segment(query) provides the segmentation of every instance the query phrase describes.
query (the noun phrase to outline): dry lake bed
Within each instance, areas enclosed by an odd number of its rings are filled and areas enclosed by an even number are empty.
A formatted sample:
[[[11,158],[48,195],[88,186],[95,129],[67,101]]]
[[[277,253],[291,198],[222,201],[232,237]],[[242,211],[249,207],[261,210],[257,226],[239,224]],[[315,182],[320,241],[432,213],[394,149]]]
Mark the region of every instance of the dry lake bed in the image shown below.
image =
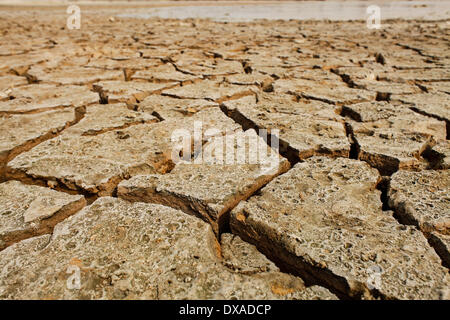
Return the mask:
[[[367,12],[368,2],[229,3],[105,2],[79,3],[80,12],[66,4],[45,5],[24,1],[19,5],[0,5],[0,299],[450,299],[450,46],[449,1],[379,2],[380,21]],[[183,144],[177,144],[173,134],[182,132]],[[276,161],[268,170],[263,158]]]

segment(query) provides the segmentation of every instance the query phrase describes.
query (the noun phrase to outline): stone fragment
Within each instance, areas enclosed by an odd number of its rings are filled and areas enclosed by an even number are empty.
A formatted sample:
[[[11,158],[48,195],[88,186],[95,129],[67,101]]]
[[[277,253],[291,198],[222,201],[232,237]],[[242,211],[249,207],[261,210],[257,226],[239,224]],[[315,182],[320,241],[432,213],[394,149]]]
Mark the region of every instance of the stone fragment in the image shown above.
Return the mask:
[[[287,78],[294,78],[311,80],[316,81],[327,81],[325,82],[333,81],[337,83],[339,83],[343,80],[339,76],[332,72],[328,70],[320,69],[304,69],[303,67],[298,69],[297,68],[293,68],[288,72],[289,77]]]
[[[5,57],[17,55],[22,55],[27,52],[28,49],[24,48],[21,44],[13,43],[8,43],[0,45],[0,56],[2,57],[7,56]]]
[[[0,250],[21,240],[51,232],[56,224],[80,210],[86,205],[86,201],[83,196],[77,195],[71,195],[38,186],[25,185],[17,181],[9,181],[0,184]]]
[[[168,57],[179,52],[179,51],[175,49],[167,48],[160,46],[156,46],[152,47],[149,47],[140,49],[139,51],[144,59],[149,60],[153,60],[157,61],[164,60],[168,60]]]
[[[159,203],[179,209],[187,213],[198,216],[211,224],[215,233],[219,234],[220,229],[228,220],[228,212],[242,200],[246,199],[276,176],[288,170],[289,162],[267,146],[263,139],[259,137],[253,129],[247,131],[214,138],[204,146],[202,152],[190,163],[179,162],[171,172],[163,175],[136,176],[119,184],[118,189],[118,196],[126,200]]]
[[[402,70],[419,69],[421,71],[420,69],[430,69],[430,62],[424,57],[418,54],[410,54],[409,51],[407,55],[404,50],[396,51],[398,50],[393,50],[390,52],[383,52],[383,54],[379,53],[375,55],[376,61],[382,65],[386,65],[394,67],[390,70],[392,74],[396,70]]]
[[[116,61],[120,61],[123,62],[125,61],[139,58],[142,55],[137,50],[131,47],[132,48],[121,47],[117,47],[113,44],[111,45],[107,45],[99,46],[99,51],[96,56],[103,57]],[[149,64],[148,62],[147,65]]]
[[[381,194],[376,188],[381,178],[375,169],[370,168],[368,164],[355,160],[340,158],[313,157],[297,164],[288,172],[276,178],[263,188],[260,193],[239,204],[231,213],[231,230],[244,240],[256,245],[258,249],[270,258],[277,258],[285,267],[314,283],[322,283],[346,296],[372,299],[377,297],[403,299],[434,299],[445,298],[450,284],[448,270],[441,266],[440,260],[421,232],[412,227],[399,224],[394,218],[391,212],[382,211]]]
[[[81,189],[88,193],[101,195],[111,195],[117,185],[122,179],[141,174],[165,173],[171,170],[174,165],[172,152],[177,148],[177,141],[172,141],[172,135],[178,130],[182,130],[188,134],[187,139],[193,141],[194,121],[201,122],[204,130],[211,128],[216,128],[222,132],[233,132],[240,127],[227,117],[217,108],[212,108],[204,112],[199,112],[195,116],[180,120],[167,121],[151,124],[140,124],[119,130],[109,131],[96,135],[79,135],[67,133],[40,144],[31,150],[20,155],[8,163],[7,174],[11,178],[24,179],[33,178],[45,181],[49,179],[57,181],[61,186],[73,190]]]
[[[450,170],[425,170],[420,172],[399,171],[392,176],[390,181],[388,193],[389,204],[396,212],[402,223],[415,225],[423,232],[437,252],[446,266],[450,268]]]
[[[0,252],[0,298],[5,299],[337,299],[327,290],[317,286],[306,288],[302,279],[275,271],[260,272],[248,275],[232,271],[222,264],[218,249],[218,244],[208,224],[174,209],[159,205],[140,203],[133,204],[115,198],[103,197],[70,218],[57,225],[51,238],[46,235],[19,242]]]
[[[385,68],[383,67],[369,68],[371,67],[350,66],[352,67],[340,67],[332,70],[339,76],[347,83],[350,84],[361,81],[376,81],[379,73],[383,72]]]

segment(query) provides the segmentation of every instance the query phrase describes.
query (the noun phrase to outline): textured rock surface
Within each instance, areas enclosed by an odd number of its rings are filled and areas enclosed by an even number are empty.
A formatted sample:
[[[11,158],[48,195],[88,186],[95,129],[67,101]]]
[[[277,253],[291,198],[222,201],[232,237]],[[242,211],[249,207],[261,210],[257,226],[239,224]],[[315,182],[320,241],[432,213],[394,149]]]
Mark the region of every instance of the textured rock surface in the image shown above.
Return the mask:
[[[358,159],[363,160],[379,170],[382,175],[389,175],[400,169],[413,169],[418,170],[427,166],[421,156],[425,149],[433,144],[432,140],[428,136],[417,133],[400,133],[395,130],[367,130],[362,126],[354,130],[354,136],[357,142],[359,151],[358,154]]]
[[[158,65],[158,63],[151,63],[137,57],[140,54],[136,52],[128,53],[130,52],[122,52],[112,53],[107,50],[101,50],[105,48],[98,48],[102,51],[106,51],[103,56],[97,57],[90,60],[86,66],[90,68],[98,69],[123,71],[123,73],[125,80],[129,80],[128,75],[129,77],[129,71],[134,71],[152,66]],[[117,50],[121,52],[121,49]],[[123,79],[120,76],[119,79]]]
[[[119,81],[101,81],[93,85],[95,90],[102,93],[108,100],[109,103],[118,102],[118,101],[134,103],[138,101],[142,101],[148,95],[161,92],[164,89],[176,86],[177,83],[173,82],[165,83],[153,83],[141,82]]]
[[[170,64],[165,64],[155,68],[151,70],[140,70],[133,74],[131,77],[132,80],[146,80],[158,82],[173,82],[171,81],[187,82],[194,81],[202,78],[201,76],[197,76],[180,72],[176,70],[174,66]]]
[[[339,82],[326,80],[318,81],[303,79],[297,79],[293,80],[277,80],[274,84],[275,92],[280,93],[294,93],[302,96],[308,99],[317,100],[332,104],[339,105],[355,103],[366,101],[374,101],[376,97],[376,92],[372,92],[364,90],[347,87],[345,84]]]
[[[447,138],[449,138],[450,132],[450,99],[448,94],[438,93],[429,93],[427,94],[403,95],[394,97],[394,98],[406,103],[411,104],[413,109],[418,112],[438,119],[446,121],[447,125]]]
[[[294,97],[280,95],[274,96],[265,94],[258,96],[258,102],[254,103],[254,97],[246,97],[238,100],[223,103],[227,113],[245,127],[271,130],[279,129],[280,150],[290,158],[304,159],[315,154],[325,154],[333,156],[348,156],[350,151],[350,143],[347,138],[343,118],[336,114],[335,108],[322,102],[314,101],[293,101]]]
[[[55,225],[83,208],[87,202],[82,195],[70,195],[42,187],[25,185],[17,181],[9,181],[0,184],[0,250],[8,246],[21,240],[46,233],[50,233]]]
[[[382,174],[391,174],[399,169],[417,169],[426,166],[425,162],[421,155],[428,148],[432,147],[437,139],[446,139],[446,123],[442,121],[416,113],[403,104],[392,104],[385,102],[355,104],[343,108],[343,113],[357,121],[349,121],[353,135],[353,139],[357,145],[358,158],[367,162],[372,166],[378,168]]]
[[[241,74],[237,74],[226,77],[226,81],[231,84],[240,85],[256,85],[260,87],[264,90],[268,90],[273,89],[273,78],[267,75],[256,73],[249,74],[245,73],[239,73]]]
[[[450,118],[450,113],[449,109],[450,105],[450,99],[447,94],[435,93],[430,94],[426,94],[406,95],[394,97],[401,101],[411,104],[418,109],[418,110],[431,115],[447,119],[447,122]]]
[[[421,232],[412,227],[401,225],[393,217],[391,212],[381,211],[380,192],[374,189],[381,178],[376,171],[363,162],[347,159],[332,159],[321,157],[313,157],[295,166],[287,173],[276,178],[261,190],[261,194],[241,203],[232,211],[231,220],[232,231],[245,240],[252,242],[267,254],[270,254],[289,266],[293,271],[320,283],[324,283],[344,294],[355,297],[360,296],[368,298],[380,295],[385,298],[416,299],[433,299],[444,298],[450,282],[448,270],[441,266],[439,257],[429,246]],[[373,268],[380,269],[381,283],[370,287]]]
[[[437,144],[432,147],[432,152],[426,155],[430,157],[430,161],[435,168],[438,169],[450,169],[450,142],[447,140],[442,140],[437,142]]]
[[[243,274],[252,274],[260,272],[264,272],[279,271],[279,269],[276,265],[257,250],[255,246],[243,241],[240,237],[229,233],[225,233],[221,235],[221,254],[223,258],[223,264],[230,269]]]
[[[236,130],[239,126],[217,109],[206,112],[199,112],[194,116],[181,121],[163,122],[152,124],[140,124],[119,130],[107,131],[103,134],[78,136],[70,133],[63,134],[58,137],[45,142],[17,157],[8,164],[7,175],[11,177],[17,177],[22,179],[31,178],[57,181],[61,185],[72,190],[81,189],[93,194],[106,195],[111,195],[120,180],[139,174],[162,173],[169,171],[173,168],[172,153],[174,146],[171,139],[174,131],[178,129],[192,132],[191,139],[194,139],[194,121],[202,122],[204,130],[211,128],[217,128],[224,133]],[[92,129],[96,131],[96,123]]]
[[[402,70],[387,72],[382,73],[378,75],[378,79],[387,81],[396,82],[402,83],[415,80],[422,81],[430,82],[437,81],[450,81],[450,71],[444,68],[440,69],[436,68],[437,69],[425,69],[421,70],[420,74],[417,74],[417,71],[412,69],[410,70]]]
[[[438,139],[446,139],[446,122],[422,115],[411,110],[405,104],[390,103],[382,101],[382,102],[361,103],[352,105],[343,108],[343,113],[348,115],[358,122],[362,124],[353,122],[351,123],[355,130],[360,131],[374,131],[378,129],[392,129],[400,133],[404,132],[421,133],[425,135],[430,135]]]
[[[398,94],[407,94],[422,93],[421,89],[416,85],[407,83],[396,83],[380,81],[366,80],[358,80],[353,81],[354,87],[376,92],[378,97],[389,98],[393,95]]]
[[[118,196],[127,200],[159,203],[176,208],[194,215],[199,213],[201,217],[212,225],[214,231],[218,234],[220,226],[228,222],[228,212],[237,205],[239,201],[247,199],[252,194],[279,174],[285,172],[289,167],[289,162],[285,159],[278,156],[272,149],[268,148],[263,139],[259,138],[254,130],[247,131],[213,139],[204,147],[203,152],[191,163],[178,163],[170,173],[163,175],[137,176],[120,183],[118,187]],[[258,147],[252,148],[253,141],[257,141],[267,155],[265,164],[262,152],[258,153]],[[232,149],[233,158],[228,158],[231,152],[226,152],[225,148]],[[258,156],[262,159],[257,164]]]
[[[213,107],[217,107],[220,105],[214,102],[202,99],[181,99],[165,96],[154,95],[150,95],[142,101],[139,105],[139,109],[147,113],[154,114],[161,118],[165,120],[169,120],[175,118],[182,118],[186,116],[190,116],[203,109]]]
[[[162,91],[163,96],[164,95],[182,99],[204,99],[212,101],[219,102],[235,99],[245,96],[254,94],[251,87],[240,86],[232,85],[227,85],[219,83],[214,81],[204,80],[204,81],[184,86],[166,90]]]
[[[428,83],[422,83],[427,89],[428,92],[439,93],[443,93],[450,94],[450,83],[448,82],[430,82]]]
[[[292,299],[335,298],[327,289],[343,298],[449,299],[447,214],[450,155],[448,21],[383,20],[383,30],[368,29],[365,21],[333,21],[263,20],[243,22],[220,22],[208,19],[140,19],[120,17],[119,13],[138,11],[132,4],[108,5],[107,11],[99,1],[94,11],[83,5],[81,30],[67,28],[67,13],[59,7],[1,6],[0,18],[0,185],[10,206],[0,215],[2,230],[12,227],[13,241],[2,240],[0,255],[0,298],[171,298],[233,298]],[[252,129],[266,129],[270,134],[258,148],[225,148],[231,138],[257,138]],[[260,150],[269,151],[281,162],[276,169],[267,171],[267,163],[252,163]],[[72,217],[61,199],[91,205]],[[73,280],[79,266],[82,289],[68,289],[67,280]],[[240,150],[244,150],[245,162],[234,161]],[[139,7],[166,5],[147,2]],[[51,236],[53,225],[60,222]]]
[[[4,174],[6,163],[11,160],[20,153],[27,151],[38,144],[55,136],[64,129],[78,121],[82,115],[83,110],[68,109],[45,112],[37,114],[21,115],[0,115],[0,130],[2,134],[0,137],[0,181]]]
[[[165,206],[139,203],[131,204],[122,200],[106,197],[98,200],[74,216],[57,225],[52,236],[42,236],[23,241],[0,252],[0,298],[55,299],[59,298],[72,299],[210,299],[214,298],[263,299],[295,298],[312,299],[316,298],[331,299],[336,298],[325,289],[318,287],[305,288],[301,279],[271,270],[249,275],[232,271],[222,265],[217,243],[209,225],[196,218]],[[248,249],[253,253],[252,262],[260,266],[270,264],[261,257],[253,258],[256,254],[252,248]],[[225,251],[241,251],[235,243],[229,243]],[[78,271],[80,277],[79,288],[73,278]]]
[[[0,99],[6,98],[8,97],[8,93],[10,92],[12,88],[19,86],[28,84],[27,78],[13,75],[6,75],[4,76],[0,76]]]
[[[54,85],[44,84],[35,84],[11,89],[11,92],[7,95],[11,100],[0,101],[0,114],[5,113],[32,113],[67,107],[73,107],[84,106],[99,102],[99,95],[85,87],[75,86],[68,86],[58,87]]]
[[[400,171],[394,174],[391,179],[388,195],[389,199],[389,204],[396,212],[403,223],[418,226],[428,239],[442,259],[445,264],[450,268],[450,171],[446,170],[426,170],[421,172],[414,172]]]
[[[114,104],[98,104],[87,107],[83,118],[76,125],[72,126],[64,132],[65,134],[69,133],[83,135],[97,135],[109,131],[123,129],[132,125],[158,122],[157,118],[147,113],[130,110],[125,103],[116,103]]]
[[[38,66],[32,69],[28,72],[31,76],[39,81],[44,81],[49,83],[53,83],[67,85],[71,84],[74,85],[81,85],[103,80],[121,80],[124,76],[122,71],[118,70],[99,70],[94,68],[78,67],[72,67],[64,66],[58,69],[49,69]]]

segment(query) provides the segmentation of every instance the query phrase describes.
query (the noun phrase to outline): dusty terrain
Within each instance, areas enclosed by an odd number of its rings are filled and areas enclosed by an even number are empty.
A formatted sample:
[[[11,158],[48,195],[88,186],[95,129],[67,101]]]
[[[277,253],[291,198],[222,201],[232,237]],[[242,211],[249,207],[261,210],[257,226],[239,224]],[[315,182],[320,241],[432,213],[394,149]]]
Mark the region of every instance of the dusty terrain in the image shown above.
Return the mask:
[[[0,14],[0,299],[10,299],[450,299],[450,67],[450,22],[385,21],[381,30],[369,30],[364,22],[257,21],[242,23],[215,22],[208,20],[125,19],[116,17],[113,9],[83,11],[81,30],[67,30],[65,9],[4,8]],[[193,142],[220,153],[222,135],[265,141],[253,130],[279,130],[280,150],[265,147],[281,161],[275,172],[263,172],[260,164],[173,163],[171,134],[178,129],[194,130],[194,123],[201,121],[204,129],[220,129],[215,137],[193,136]]]

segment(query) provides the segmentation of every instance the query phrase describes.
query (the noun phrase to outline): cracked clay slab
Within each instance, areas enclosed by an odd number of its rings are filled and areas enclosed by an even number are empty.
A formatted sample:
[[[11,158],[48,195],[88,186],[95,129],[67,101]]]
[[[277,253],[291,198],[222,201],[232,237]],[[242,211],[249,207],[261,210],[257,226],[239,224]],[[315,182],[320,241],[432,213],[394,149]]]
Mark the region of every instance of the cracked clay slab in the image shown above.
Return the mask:
[[[316,154],[322,154],[332,156],[348,156],[350,151],[350,143],[347,137],[342,117],[336,114],[335,107],[318,101],[293,101],[291,96],[274,97],[269,95],[258,95],[258,100],[256,104],[253,97],[247,97],[237,100],[224,102],[223,105],[229,115],[245,126],[261,129],[265,129],[272,133],[274,129],[279,130],[280,148],[281,152],[285,152],[297,160],[304,159]]]
[[[215,102],[202,99],[180,99],[167,96],[155,95],[150,95],[138,104],[138,110],[151,114],[155,114],[162,119],[167,120],[181,118],[192,115],[203,109],[220,106]]]
[[[117,103],[113,104],[100,104],[92,105],[87,107],[83,118],[77,123],[64,131],[65,134],[93,135],[97,135],[109,131],[118,130],[126,128],[133,125],[158,122],[157,118],[147,113],[131,110],[127,106],[125,103]]]
[[[187,213],[199,216],[212,225],[214,232],[218,234],[221,226],[228,221],[228,212],[237,205],[239,201],[246,199],[276,176],[288,170],[290,166],[288,161],[280,156],[272,149],[268,147],[263,139],[259,137],[253,129],[245,132],[239,132],[221,137],[214,138],[204,146],[201,154],[191,163],[179,162],[171,172],[163,175],[136,176],[119,184],[118,189],[118,196],[126,200],[159,203],[179,209]],[[229,155],[233,155],[232,160]],[[258,145],[254,146],[255,141]]]
[[[83,85],[105,80],[123,80],[124,75],[122,70],[106,70],[76,66],[71,67],[65,66],[55,69],[48,69],[38,66],[31,68],[28,73],[38,81],[67,85]]]
[[[450,170],[425,170],[420,172],[398,171],[391,177],[388,194],[389,204],[391,208],[395,209],[400,218],[403,223],[417,226],[423,232],[440,256],[447,267],[450,267]]]
[[[24,113],[33,113],[47,111],[54,109],[60,109],[68,107],[76,107],[89,105],[100,102],[98,93],[92,92],[88,87],[80,86],[57,86],[50,84],[33,84],[25,86],[13,88],[9,94],[10,100],[0,101],[0,114],[5,113],[17,114]]]
[[[160,205],[140,203],[131,203],[115,198],[103,197],[73,216],[56,225],[52,236],[46,235],[21,241],[0,252],[0,298],[6,299],[217,299],[337,299],[328,290],[315,286],[306,288],[302,279],[273,270],[248,275],[228,268],[222,262],[218,243],[209,225],[198,219],[171,208]],[[225,246],[225,252],[241,250],[235,242]],[[258,260],[252,259],[254,263],[268,265],[263,257]],[[79,275],[79,283],[73,276]]]
[[[51,232],[53,228],[56,224],[80,210],[86,205],[86,201],[84,197],[80,195],[71,195],[38,186],[26,185],[16,181],[9,181],[0,184],[0,250],[21,240]]]
[[[42,142],[53,137],[66,128],[78,121],[81,116],[82,110],[70,108],[66,109],[52,111],[35,114],[19,115],[0,115],[0,130],[2,134],[0,137],[0,180],[4,172],[6,163],[22,152],[27,151]]]
[[[114,81],[103,81],[95,83],[93,86],[95,90],[100,92],[106,96],[109,103],[116,102],[131,102],[142,101],[147,95],[158,93],[165,89],[173,87],[177,85],[177,82],[161,83],[154,83],[131,81],[120,81],[116,80]]]
[[[413,227],[399,224],[389,211],[382,211],[381,192],[375,189],[381,178],[376,170],[361,161],[341,158],[333,159],[322,157],[313,157],[295,165],[290,171],[276,178],[262,189],[261,193],[238,205],[231,213],[231,230],[243,239],[252,243],[270,257],[277,259],[292,271],[314,282],[323,283],[347,296],[372,299],[380,296],[389,299],[448,299],[450,281],[448,270],[441,265],[439,257],[429,245],[422,233]],[[379,276],[381,281],[376,283],[372,282],[374,276]]]
[[[157,123],[141,124],[118,130],[107,131],[101,134],[93,135],[81,135],[70,133],[64,134],[40,144],[31,150],[20,155],[8,163],[7,176],[12,178],[33,179],[58,182],[61,186],[74,190],[83,190],[92,194],[105,195],[111,195],[119,181],[125,178],[139,174],[166,173],[174,167],[172,152],[178,143],[172,140],[172,135],[181,129],[184,137],[187,133],[187,139],[193,141],[194,121],[201,122],[205,132],[209,128],[215,128],[223,133],[236,131],[240,127],[226,116],[217,108],[212,108],[205,112],[199,112],[194,116],[183,120],[165,121]],[[95,131],[96,123],[93,128]]]
[[[164,95],[182,99],[204,99],[217,102],[219,103],[223,101],[237,99],[244,96],[254,95],[253,87],[249,86],[227,85],[220,84],[219,82],[209,80],[205,80],[200,82],[166,90],[161,93]]]

